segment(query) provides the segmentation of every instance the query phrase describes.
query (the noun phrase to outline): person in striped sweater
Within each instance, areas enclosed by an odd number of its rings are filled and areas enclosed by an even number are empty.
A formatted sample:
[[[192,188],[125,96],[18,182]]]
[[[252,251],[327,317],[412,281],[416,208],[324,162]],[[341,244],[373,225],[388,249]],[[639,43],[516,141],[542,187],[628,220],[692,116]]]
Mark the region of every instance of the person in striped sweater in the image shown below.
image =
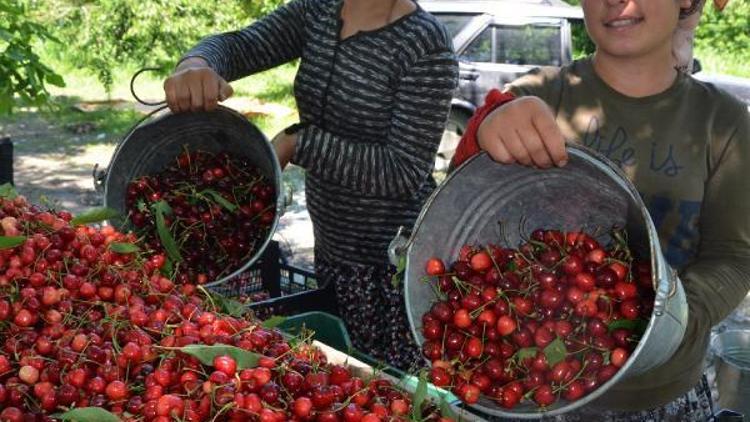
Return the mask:
[[[227,82],[301,58],[293,89],[301,121],[276,136],[273,141],[282,167],[290,162],[306,169],[306,202],[314,226],[316,274],[320,282],[334,284],[340,313],[356,348],[403,369],[419,361],[419,352],[410,333],[404,307],[402,288],[390,283],[394,268],[388,264],[387,247],[401,226],[411,229],[426,198],[436,186],[431,172],[457,80],[458,68],[448,35],[439,22],[412,0],[294,0],[242,30],[207,37],[186,54],[164,84],[169,106],[175,112],[210,110],[233,92]]]

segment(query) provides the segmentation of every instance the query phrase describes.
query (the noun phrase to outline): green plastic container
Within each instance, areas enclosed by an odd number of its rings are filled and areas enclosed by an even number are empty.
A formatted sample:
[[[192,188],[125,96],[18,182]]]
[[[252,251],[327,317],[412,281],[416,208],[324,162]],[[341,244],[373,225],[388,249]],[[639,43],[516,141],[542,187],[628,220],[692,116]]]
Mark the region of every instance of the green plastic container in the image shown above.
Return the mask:
[[[368,355],[354,349],[344,323],[340,318],[325,312],[314,311],[286,317],[285,321],[278,326],[281,330],[293,335],[298,335],[304,329],[315,331],[312,338],[349,355],[400,380],[404,385],[415,389],[419,381],[417,377],[407,374]],[[442,397],[448,402],[454,404],[459,402],[458,398],[448,391],[440,389],[429,383],[427,392],[434,398],[438,399]]]
[[[352,344],[347,331],[343,322],[340,318],[325,312],[314,311],[286,317],[286,320],[278,326],[281,330],[293,335],[298,335],[304,329],[306,329],[314,331],[313,339],[317,340],[342,352],[348,353],[353,349]]]

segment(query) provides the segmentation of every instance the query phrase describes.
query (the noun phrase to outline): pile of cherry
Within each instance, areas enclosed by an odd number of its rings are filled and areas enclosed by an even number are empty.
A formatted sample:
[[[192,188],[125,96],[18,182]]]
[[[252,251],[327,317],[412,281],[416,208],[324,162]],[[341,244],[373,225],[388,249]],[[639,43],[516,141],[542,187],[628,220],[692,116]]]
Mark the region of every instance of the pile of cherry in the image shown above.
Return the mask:
[[[321,352],[302,339],[287,341],[279,332],[250,317],[235,317],[216,311],[216,298],[194,283],[175,283],[161,273],[166,260],[163,254],[150,255],[137,245],[133,234],[122,234],[109,227],[98,229],[81,225],[67,212],[44,211],[27,203],[23,197],[0,193],[0,422],[51,421],[51,415],[62,413],[79,422],[112,420],[141,421],[341,421],[407,420],[414,410],[424,420],[445,421],[432,405],[402,392],[385,380],[357,378],[346,367],[329,364]]]
[[[237,270],[256,252],[268,235],[275,216],[275,192],[271,182],[246,160],[230,156],[226,153],[214,154],[202,151],[184,151],[159,174],[137,178],[127,186],[126,205],[129,219],[139,236],[143,237],[146,246],[152,250],[163,251],[171,266],[175,266],[182,282],[202,283],[216,280]]]
[[[422,319],[423,355],[432,362],[431,379],[435,385],[452,389],[465,403],[474,404],[483,396],[508,409],[527,402],[544,409],[562,398],[572,402],[592,392],[612,377],[623,366],[638,343],[653,309],[654,295],[649,261],[635,262],[622,231],[612,231],[612,246],[604,249],[590,234],[539,229],[533,232],[530,239],[516,250],[490,245],[486,247],[463,246],[455,262],[448,269],[440,259],[432,258],[426,264],[427,276],[438,298]]]

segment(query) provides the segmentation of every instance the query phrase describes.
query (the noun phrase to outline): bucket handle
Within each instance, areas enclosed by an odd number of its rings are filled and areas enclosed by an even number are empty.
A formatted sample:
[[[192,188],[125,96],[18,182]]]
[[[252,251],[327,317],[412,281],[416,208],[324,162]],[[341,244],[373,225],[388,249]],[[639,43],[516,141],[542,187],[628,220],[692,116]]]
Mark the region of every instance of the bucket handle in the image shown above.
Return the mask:
[[[131,94],[137,102],[143,105],[150,106],[157,106],[157,108],[148,113],[136,122],[118,143],[117,149],[126,138],[130,136],[141,124],[159,112],[167,108],[166,104],[166,100],[157,102],[149,102],[145,101],[138,96],[135,91],[135,81],[139,75],[147,71],[159,71],[163,69],[155,67],[144,67],[135,72],[130,81],[130,88]],[[99,169],[99,165],[98,163],[93,166],[92,174],[93,184],[96,192],[102,193],[104,189],[104,184],[108,175],[108,168]]]
[[[407,237],[403,234],[404,230],[404,226],[400,226],[396,234],[389,244],[388,249],[388,256],[390,263],[394,266],[398,266],[401,258],[404,256],[407,250],[411,245],[413,241],[413,237]]]
[[[156,67],[144,67],[135,72],[131,79],[130,84],[130,88],[131,94],[135,100],[143,105],[150,106],[159,106],[167,104],[166,100],[155,102],[149,102],[145,101],[138,96],[135,91],[134,84],[135,86],[135,81],[139,75],[145,72],[150,71],[160,71],[164,69]]]

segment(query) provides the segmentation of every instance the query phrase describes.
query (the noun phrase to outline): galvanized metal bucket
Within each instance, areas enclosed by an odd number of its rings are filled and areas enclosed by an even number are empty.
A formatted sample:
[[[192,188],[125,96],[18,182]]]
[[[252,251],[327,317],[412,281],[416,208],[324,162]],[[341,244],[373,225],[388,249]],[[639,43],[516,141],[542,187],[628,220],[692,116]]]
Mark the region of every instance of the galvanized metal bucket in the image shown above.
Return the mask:
[[[647,372],[668,360],[676,350],[684,335],[687,322],[687,304],[682,284],[663,257],[655,227],[637,191],[617,167],[600,155],[583,147],[569,146],[569,164],[561,168],[541,170],[523,166],[498,164],[485,154],[475,156],[453,172],[428,200],[415,225],[410,238],[395,238],[391,250],[392,260],[400,253],[406,257],[405,282],[405,298],[408,316],[415,339],[421,345],[424,341],[421,331],[421,316],[430,309],[435,294],[423,280],[425,262],[432,256],[448,262],[454,261],[462,244],[500,243],[503,238],[511,246],[519,245],[523,235],[538,227],[603,232],[600,242],[608,243],[608,229],[616,225],[627,230],[631,246],[642,256],[650,256],[655,288],[657,292],[654,311],[643,338],[624,367],[610,380],[589,395],[573,403],[562,401],[541,412],[535,406],[525,405],[507,411],[485,397],[472,407],[484,413],[495,416],[528,419],[563,414],[590,403],[620,381],[629,377]]]
[[[716,379],[719,395],[719,407],[736,411],[750,418],[750,330],[728,330],[714,336],[711,343],[711,348],[715,357]]]
[[[232,109],[220,106],[215,112],[195,112],[174,114],[163,108],[134,126],[117,147],[106,170],[99,174],[95,174],[95,182],[103,179],[104,205],[119,211],[122,216],[126,215],[125,197],[128,183],[136,177],[158,173],[187,147],[191,151],[200,150],[215,153],[225,151],[236,157],[243,157],[256,167],[272,182],[277,196],[275,217],[266,238],[256,252],[242,266],[223,278],[211,281],[207,286],[218,285],[246,271],[261,255],[273,236],[284,208],[285,200],[282,194],[281,169],[273,148],[261,131],[243,116]],[[109,222],[117,227],[125,223],[121,218]]]

